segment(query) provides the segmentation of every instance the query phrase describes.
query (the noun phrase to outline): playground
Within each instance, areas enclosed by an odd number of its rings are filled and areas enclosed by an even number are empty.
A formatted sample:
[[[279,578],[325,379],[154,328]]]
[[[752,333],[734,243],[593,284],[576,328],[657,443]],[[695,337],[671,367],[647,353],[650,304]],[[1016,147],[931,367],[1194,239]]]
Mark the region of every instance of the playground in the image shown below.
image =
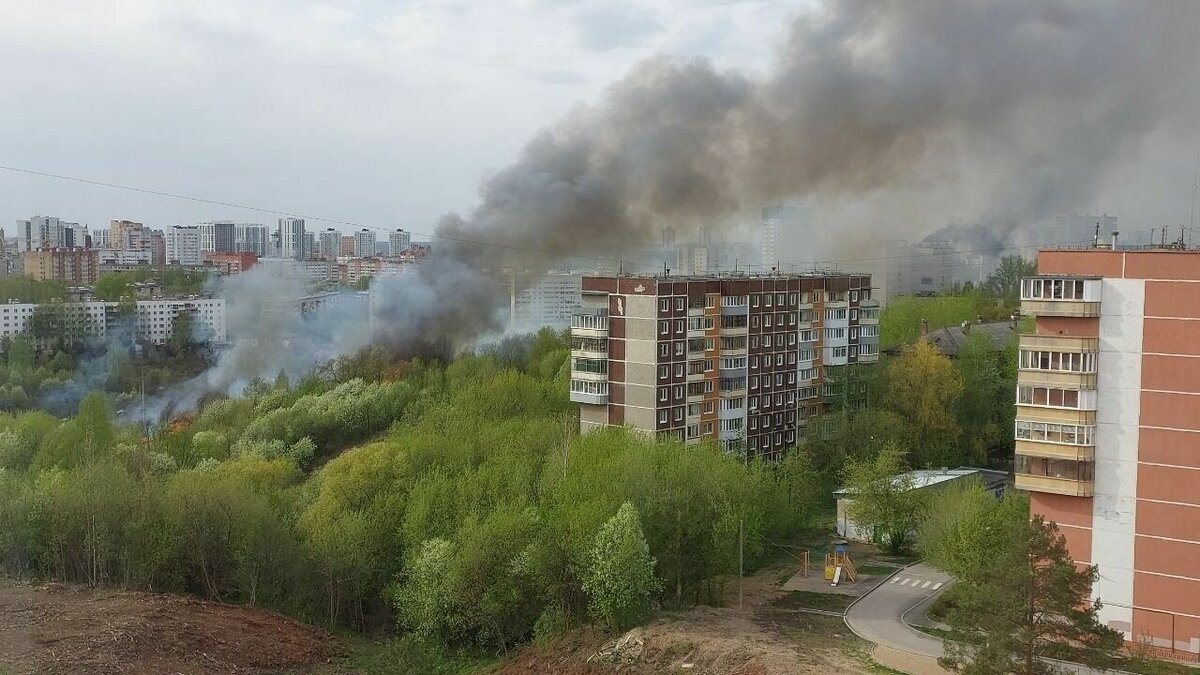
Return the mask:
[[[861,596],[870,590],[885,577],[902,568],[901,564],[881,557],[874,546],[835,538],[826,543],[790,551],[799,569],[780,586],[781,590],[856,596]]]

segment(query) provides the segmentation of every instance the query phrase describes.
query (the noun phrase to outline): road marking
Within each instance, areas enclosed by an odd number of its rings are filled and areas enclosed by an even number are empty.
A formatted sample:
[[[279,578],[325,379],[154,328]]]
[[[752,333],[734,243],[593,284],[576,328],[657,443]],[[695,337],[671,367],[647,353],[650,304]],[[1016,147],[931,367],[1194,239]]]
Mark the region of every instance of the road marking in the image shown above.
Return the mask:
[[[924,588],[928,588],[932,583],[932,581],[925,581],[921,588],[924,589]]]
[[[906,578],[901,582],[901,586],[908,585],[910,581],[914,581],[910,578]]]
[[[936,590],[940,588],[943,584],[943,582],[939,582],[934,585],[932,590]]]
[[[893,584],[900,580],[901,579],[897,576],[898,577],[893,577],[889,583],[893,583]]]

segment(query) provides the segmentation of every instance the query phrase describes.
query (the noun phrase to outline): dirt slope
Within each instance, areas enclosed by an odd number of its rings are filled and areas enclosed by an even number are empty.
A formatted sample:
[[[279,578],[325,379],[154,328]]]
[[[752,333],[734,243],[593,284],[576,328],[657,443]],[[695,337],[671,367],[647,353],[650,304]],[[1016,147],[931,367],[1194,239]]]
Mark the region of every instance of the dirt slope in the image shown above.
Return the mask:
[[[332,659],[340,653],[338,643],[325,631],[264,610],[212,603],[174,595],[91,589],[55,584],[31,586],[0,583],[0,664],[15,673],[120,673],[124,675],[175,673],[190,675],[286,673]]]

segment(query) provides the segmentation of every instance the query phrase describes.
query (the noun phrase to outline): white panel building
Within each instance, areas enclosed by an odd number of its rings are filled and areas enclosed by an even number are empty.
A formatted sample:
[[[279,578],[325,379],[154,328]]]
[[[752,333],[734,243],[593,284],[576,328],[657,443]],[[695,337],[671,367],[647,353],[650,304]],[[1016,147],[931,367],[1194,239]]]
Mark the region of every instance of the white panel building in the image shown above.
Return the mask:
[[[225,342],[227,335],[224,298],[194,298],[142,300],[136,302],[136,321],[134,338],[155,344],[165,343],[173,333],[176,318],[183,312],[191,314],[193,321],[193,339],[199,342]],[[62,308],[75,316],[74,324],[81,327],[84,333],[102,339],[117,326],[122,318],[119,313],[120,303],[94,301],[79,303],[63,303]],[[0,303],[0,339],[26,334],[29,320],[40,305],[33,303]]]
[[[200,237],[200,228],[196,226],[173,226],[166,229],[165,234],[166,264],[193,265],[202,265],[202,251]]]
[[[402,229],[397,229],[389,233],[389,254],[393,257],[398,257],[410,248],[411,244],[411,233]]]

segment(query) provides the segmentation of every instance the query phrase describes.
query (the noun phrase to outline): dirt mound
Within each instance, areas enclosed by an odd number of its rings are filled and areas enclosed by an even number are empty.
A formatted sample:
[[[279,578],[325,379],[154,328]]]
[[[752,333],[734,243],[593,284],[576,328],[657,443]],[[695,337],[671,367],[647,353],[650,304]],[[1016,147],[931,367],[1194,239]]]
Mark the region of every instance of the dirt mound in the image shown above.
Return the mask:
[[[21,673],[91,673],[211,675],[233,673],[261,674],[293,671],[328,661],[341,653],[337,641],[325,631],[264,610],[213,603],[176,595],[90,589],[57,584],[35,585],[0,585],[0,662]]]

